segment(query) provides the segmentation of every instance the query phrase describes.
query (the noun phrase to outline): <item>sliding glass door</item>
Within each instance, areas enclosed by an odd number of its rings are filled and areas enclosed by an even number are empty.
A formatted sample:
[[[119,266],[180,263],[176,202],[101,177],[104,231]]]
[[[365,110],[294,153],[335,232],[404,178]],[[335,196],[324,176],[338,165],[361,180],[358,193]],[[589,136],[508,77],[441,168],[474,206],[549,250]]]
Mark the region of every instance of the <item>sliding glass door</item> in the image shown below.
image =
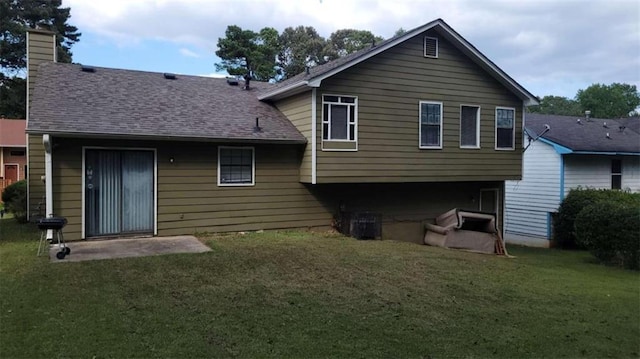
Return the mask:
[[[153,233],[154,215],[154,155],[153,151],[129,150],[99,150],[87,149],[85,157],[85,201],[86,237],[141,233]]]

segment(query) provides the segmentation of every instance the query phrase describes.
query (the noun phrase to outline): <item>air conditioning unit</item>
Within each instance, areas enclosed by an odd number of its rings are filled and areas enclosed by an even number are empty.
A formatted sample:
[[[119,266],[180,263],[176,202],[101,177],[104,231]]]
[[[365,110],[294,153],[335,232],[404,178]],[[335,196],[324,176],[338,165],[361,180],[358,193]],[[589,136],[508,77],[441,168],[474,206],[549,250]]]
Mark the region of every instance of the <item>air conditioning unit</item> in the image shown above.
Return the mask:
[[[366,212],[341,212],[339,219],[339,231],[343,234],[354,237],[358,239],[382,239],[382,215],[378,213]]]

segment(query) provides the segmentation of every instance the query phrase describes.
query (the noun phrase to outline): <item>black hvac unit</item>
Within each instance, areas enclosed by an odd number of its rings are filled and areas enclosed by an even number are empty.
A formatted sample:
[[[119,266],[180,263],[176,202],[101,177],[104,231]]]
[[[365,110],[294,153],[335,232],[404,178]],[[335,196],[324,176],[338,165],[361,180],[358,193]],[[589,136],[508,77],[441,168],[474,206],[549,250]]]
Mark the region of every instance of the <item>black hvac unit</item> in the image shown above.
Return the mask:
[[[343,234],[354,237],[358,239],[381,239],[382,235],[382,215],[378,213],[364,212],[340,212],[339,221],[339,231]]]

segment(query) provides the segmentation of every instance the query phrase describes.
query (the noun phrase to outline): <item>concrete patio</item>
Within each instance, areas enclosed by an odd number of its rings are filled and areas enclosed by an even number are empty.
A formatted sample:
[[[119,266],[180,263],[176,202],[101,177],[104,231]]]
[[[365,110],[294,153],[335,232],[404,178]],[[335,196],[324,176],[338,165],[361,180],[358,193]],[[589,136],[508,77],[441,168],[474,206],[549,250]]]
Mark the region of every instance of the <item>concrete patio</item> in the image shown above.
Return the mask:
[[[130,238],[103,240],[96,240],[69,242],[67,244],[71,251],[65,258],[61,260],[56,258],[59,248],[57,244],[50,245],[49,252],[50,261],[54,263],[72,262],[120,258],[137,257],[181,253],[200,253],[212,250],[193,236],[173,236],[171,237],[156,237]]]

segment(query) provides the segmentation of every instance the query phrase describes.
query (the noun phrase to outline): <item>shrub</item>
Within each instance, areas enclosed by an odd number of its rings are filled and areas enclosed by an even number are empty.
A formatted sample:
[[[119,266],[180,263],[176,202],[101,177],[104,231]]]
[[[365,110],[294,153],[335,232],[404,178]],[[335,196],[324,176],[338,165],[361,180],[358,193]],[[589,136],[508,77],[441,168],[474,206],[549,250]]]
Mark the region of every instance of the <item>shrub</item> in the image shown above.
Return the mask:
[[[580,243],[586,246],[595,257],[602,262],[621,266],[631,269],[640,269],[640,205],[627,201],[602,200],[594,204],[589,205],[580,211],[575,220],[576,235]]]
[[[19,222],[26,222],[27,214],[27,184],[25,180],[20,180],[6,187],[2,193],[1,197],[4,204],[4,208],[5,210],[14,214],[14,218]]]
[[[616,202],[640,205],[640,193],[630,193],[622,191],[612,190],[602,190],[577,188],[570,191],[559,207],[557,215],[554,218],[554,241],[557,246],[567,249],[587,249],[587,247],[576,238],[575,229],[575,219],[581,210],[590,205],[602,201],[612,201]]]

